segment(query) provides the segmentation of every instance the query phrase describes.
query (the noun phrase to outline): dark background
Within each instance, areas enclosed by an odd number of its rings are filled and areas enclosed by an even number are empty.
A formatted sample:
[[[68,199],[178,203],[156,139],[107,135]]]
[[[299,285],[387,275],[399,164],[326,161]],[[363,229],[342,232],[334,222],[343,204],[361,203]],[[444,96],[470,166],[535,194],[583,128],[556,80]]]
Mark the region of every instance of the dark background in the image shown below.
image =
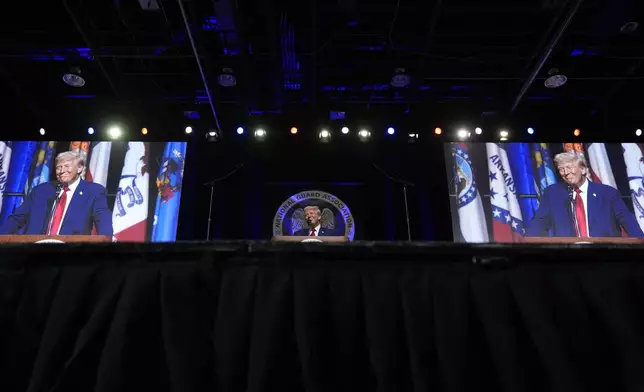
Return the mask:
[[[211,178],[225,176],[239,165],[245,164],[237,173],[215,185],[212,218],[212,239],[264,239],[272,237],[272,222],[278,208],[290,195],[307,190],[319,190],[333,194],[347,204],[356,222],[355,240],[407,240],[407,233],[402,185],[390,180],[373,166],[375,164],[392,177],[401,178],[414,184],[407,189],[413,240],[452,240],[441,144],[420,145],[386,141],[363,143],[349,139],[342,141],[339,133],[332,142],[327,144],[304,138],[296,138],[251,143],[238,139],[228,139],[219,143],[192,143],[188,153],[178,239],[206,239],[210,187],[203,184]]]

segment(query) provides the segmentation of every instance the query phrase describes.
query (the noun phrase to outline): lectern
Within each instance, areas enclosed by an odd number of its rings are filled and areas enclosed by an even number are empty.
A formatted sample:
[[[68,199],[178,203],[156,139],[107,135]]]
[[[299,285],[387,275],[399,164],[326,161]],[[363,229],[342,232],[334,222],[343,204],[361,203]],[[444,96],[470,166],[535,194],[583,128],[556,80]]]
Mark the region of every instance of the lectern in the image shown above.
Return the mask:
[[[349,241],[347,237],[339,236],[274,236],[272,241],[283,242],[312,242],[335,243],[340,243]]]
[[[88,243],[111,242],[112,238],[110,236],[96,235],[0,235],[0,243],[75,243],[81,242]]]
[[[575,244],[588,243],[609,244],[607,243],[616,244],[644,244],[644,239],[640,238],[622,237],[590,237],[586,238],[572,237],[525,237],[519,242],[528,243],[555,244]]]

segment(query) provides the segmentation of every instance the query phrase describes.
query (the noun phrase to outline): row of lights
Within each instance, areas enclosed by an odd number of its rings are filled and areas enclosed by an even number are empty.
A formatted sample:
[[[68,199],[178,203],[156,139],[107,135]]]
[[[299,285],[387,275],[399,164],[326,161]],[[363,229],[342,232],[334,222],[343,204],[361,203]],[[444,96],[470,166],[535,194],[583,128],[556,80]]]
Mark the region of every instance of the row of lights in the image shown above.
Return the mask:
[[[328,141],[331,137],[332,133],[327,129],[323,129],[319,131],[318,136],[322,141]],[[267,135],[267,131],[262,128],[256,128],[253,132],[253,134],[256,138],[261,139],[265,138]],[[371,132],[366,129],[360,129],[357,133],[359,138],[362,140],[366,140],[370,138]],[[344,135],[348,135],[350,133],[350,129],[346,126],[341,128],[340,132]],[[395,130],[393,127],[389,127],[385,132],[389,135],[395,135]],[[239,136],[245,134],[245,129],[242,127],[238,127],[236,131]],[[297,135],[299,131],[297,127],[290,127],[290,134]]]
[[[466,139],[471,136],[471,132],[464,128],[462,128],[457,131],[457,137],[460,139]],[[509,136],[509,132],[503,128],[499,133],[500,140],[506,140]],[[573,130],[573,136],[578,137],[581,135],[581,129],[577,128]],[[525,130],[530,135],[535,135],[535,128],[530,127]],[[481,135],[484,131],[478,127],[474,129],[476,135]],[[643,133],[642,129],[636,129],[635,134],[637,137],[642,136]],[[442,134],[442,130],[439,128],[435,128],[435,134],[438,135]]]

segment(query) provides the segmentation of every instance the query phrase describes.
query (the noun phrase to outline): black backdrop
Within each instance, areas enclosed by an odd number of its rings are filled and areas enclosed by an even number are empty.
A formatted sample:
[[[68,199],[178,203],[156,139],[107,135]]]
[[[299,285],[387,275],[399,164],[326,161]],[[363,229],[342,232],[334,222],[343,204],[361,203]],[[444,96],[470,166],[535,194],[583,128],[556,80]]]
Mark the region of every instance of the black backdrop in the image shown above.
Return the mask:
[[[438,143],[413,144],[384,141],[365,143],[349,140],[336,140],[327,144],[318,141],[295,137],[288,140],[255,142],[241,138],[229,138],[218,143],[210,143],[200,140],[192,144],[188,153],[178,239],[206,239],[208,208],[210,189],[202,184],[211,178],[225,176],[239,165],[245,164],[237,173],[215,185],[211,239],[266,239],[272,236],[271,224],[278,207],[290,196],[300,191],[317,190],[329,192],[347,203],[356,222],[356,240],[407,240],[407,234],[402,186],[388,179],[372,165],[375,164],[391,176],[408,180],[416,185],[407,189],[413,240],[452,240],[442,145]]]

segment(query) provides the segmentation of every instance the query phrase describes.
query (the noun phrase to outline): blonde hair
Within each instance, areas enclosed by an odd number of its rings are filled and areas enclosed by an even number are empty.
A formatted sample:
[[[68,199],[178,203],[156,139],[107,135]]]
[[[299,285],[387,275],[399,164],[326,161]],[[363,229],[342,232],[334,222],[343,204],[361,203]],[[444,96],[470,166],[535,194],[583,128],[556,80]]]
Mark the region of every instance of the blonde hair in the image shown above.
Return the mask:
[[[569,151],[561,153],[554,156],[554,162],[557,167],[563,164],[570,163],[574,163],[579,165],[585,168],[588,168],[588,166],[584,156],[573,151]]]
[[[321,216],[321,211],[319,207],[315,206],[306,206],[304,209],[305,213],[308,210],[313,210],[317,212],[317,214]]]
[[[83,158],[79,153],[71,151],[66,151],[57,155],[56,160],[55,158],[55,163],[62,161],[62,162],[74,160],[79,166],[84,167],[85,163]]]

